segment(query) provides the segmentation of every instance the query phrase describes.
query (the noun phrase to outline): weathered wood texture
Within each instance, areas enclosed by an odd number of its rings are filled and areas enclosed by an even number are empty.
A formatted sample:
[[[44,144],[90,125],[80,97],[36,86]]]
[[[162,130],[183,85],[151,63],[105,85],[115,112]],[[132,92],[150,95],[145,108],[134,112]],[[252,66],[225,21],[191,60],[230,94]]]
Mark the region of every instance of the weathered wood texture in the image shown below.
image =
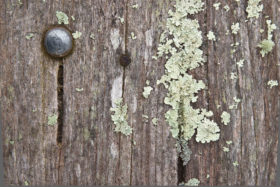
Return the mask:
[[[256,46],[266,36],[266,32],[260,35],[259,29],[266,28],[265,15],[269,16],[273,23],[280,27],[279,2],[275,0],[265,1],[263,14],[260,18],[245,22],[247,1],[241,0],[239,6],[234,2],[228,4],[231,9],[227,12],[222,9],[226,2],[221,1],[221,10],[217,11],[212,7],[213,1],[206,1],[206,10],[195,16],[199,20],[204,37],[203,50],[207,61],[205,65],[192,72],[195,77],[202,80],[208,85],[208,89],[201,92],[198,103],[194,107],[206,107],[214,112],[214,120],[220,124],[221,136],[219,141],[208,144],[200,144],[192,140],[190,146],[193,153],[190,161],[186,167],[178,165],[175,141],[170,134],[168,125],[163,118],[168,107],[163,103],[166,91],[162,85],[156,86],[156,82],[164,73],[165,59],[151,60],[159,43],[159,36],[164,30],[166,18],[173,2],[169,0],[117,0],[113,1],[99,0],[46,0],[46,2],[34,0],[22,0],[22,6],[15,1],[0,1],[0,95],[4,166],[4,178],[6,184],[22,184],[26,181],[32,185],[60,184],[67,185],[174,185],[194,177],[199,179],[202,185],[273,185],[276,181],[276,171],[280,104],[279,99],[279,87],[268,88],[267,81],[271,79],[280,80],[279,68],[280,54],[279,29],[274,32],[275,49],[271,53],[262,59]],[[57,23],[55,12],[59,10],[65,12],[70,18],[70,24],[66,26],[72,31],[82,31],[82,37],[76,40],[73,54],[62,60],[53,60],[43,52],[41,44],[43,33],[49,26]],[[123,97],[128,106],[129,125],[133,126],[133,134],[127,137],[114,132],[110,109],[113,99]],[[57,143],[57,125],[51,126],[47,125],[49,115],[59,115],[57,89],[59,63],[63,64],[64,87],[63,104],[63,132],[61,145]],[[119,57],[126,49],[131,54],[132,62],[125,70],[118,62]],[[232,122],[227,127],[221,124],[220,116],[223,110],[230,111]],[[142,95],[146,80],[150,80],[154,89],[149,98],[145,99]],[[238,35],[225,35],[231,24],[240,22],[241,28]],[[242,99],[236,110],[229,110],[228,106],[232,104],[235,96]],[[218,40],[216,42],[208,41],[206,36],[209,30],[213,30]],[[229,153],[221,151],[227,140],[233,140]],[[237,42],[241,43],[236,53],[230,54],[231,44]],[[239,68],[235,62],[243,58],[246,60],[243,68]],[[230,72],[237,72],[238,80],[230,80]],[[154,126],[151,121],[154,117],[159,118],[158,126]],[[29,41],[24,37],[31,32],[35,34]],[[132,9],[132,4],[139,4],[139,9]],[[132,31],[138,38],[133,40],[130,36]],[[240,162],[238,167],[232,166],[234,161]],[[149,115],[148,122],[141,115]],[[125,23],[121,23],[119,17],[125,18]],[[90,39],[91,32],[95,35],[95,39]],[[90,132],[89,138],[84,134]],[[80,93],[76,88],[83,89]],[[75,21],[71,20],[73,14]]]

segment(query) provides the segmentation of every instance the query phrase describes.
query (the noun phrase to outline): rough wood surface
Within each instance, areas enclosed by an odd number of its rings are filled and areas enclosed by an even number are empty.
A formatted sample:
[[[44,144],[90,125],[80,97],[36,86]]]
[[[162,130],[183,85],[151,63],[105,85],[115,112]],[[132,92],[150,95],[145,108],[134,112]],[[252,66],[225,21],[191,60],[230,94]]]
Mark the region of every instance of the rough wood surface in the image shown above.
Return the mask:
[[[206,64],[191,73],[198,79],[202,79],[209,87],[199,94],[199,101],[194,107],[205,107],[214,112],[214,120],[220,124],[221,136],[219,141],[208,144],[197,143],[191,139],[190,146],[193,153],[187,166],[183,167],[178,158],[175,145],[176,141],[170,134],[168,125],[163,118],[168,108],[163,102],[166,92],[162,85],[156,86],[156,82],[164,73],[165,59],[153,60],[152,56],[156,54],[159,38],[165,27],[166,18],[173,2],[169,0],[119,0],[115,1],[95,0],[46,0],[46,2],[34,0],[22,0],[22,5],[15,1],[0,1],[0,112],[3,144],[4,178],[6,184],[22,185],[26,182],[32,185],[60,184],[67,185],[176,185],[191,178],[198,178],[202,185],[273,185],[276,181],[276,174],[280,103],[279,98],[279,86],[269,90],[267,83],[269,79],[280,80],[279,34],[280,10],[279,0],[263,1],[264,7],[263,14],[260,18],[245,22],[247,1],[241,0],[239,6],[234,2],[228,4],[231,9],[227,12],[222,9],[227,4],[222,0],[219,12],[213,8],[213,1],[206,1],[206,9],[194,17],[198,19],[204,36],[203,51],[207,59]],[[75,48],[70,56],[62,60],[53,60],[43,52],[41,42],[44,31],[50,26],[57,23],[55,12],[61,10],[69,16],[70,24],[66,26],[72,31],[82,31],[82,37],[75,41]],[[133,134],[127,137],[115,132],[110,110],[113,104],[112,100],[122,96],[128,105],[128,122],[133,128]],[[259,30],[266,27],[265,14],[279,27],[274,33],[275,48],[271,53],[262,59],[256,46],[266,36],[266,32],[260,34]],[[63,112],[63,120],[62,143],[57,143],[58,124],[51,126],[47,124],[49,115],[58,115]],[[227,126],[222,125],[220,117],[222,111],[229,111],[228,106],[232,104],[235,96],[242,99],[236,110],[230,110],[232,122]],[[58,110],[58,72],[60,64],[63,64],[63,111]],[[132,63],[124,69],[119,63],[119,56],[126,50],[131,54]],[[232,23],[240,22],[241,29],[238,35],[224,35]],[[150,80],[151,85],[154,89],[147,100],[142,95],[146,80]],[[208,41],[206,36],[209,30],[215,31],[217,42]],[[221,151],[227,140],[233,140],[229,153]],[[232,57],[230,53],[231,44],[237,42],[241,43]],[[242,58],[246,60],[243,68],[239,68],[235,62]],[[237,72],[239,78],[235,81],[230,79],[230,72]],[[157,127],[152,124],[152,118],[159,118]],[[28,40],[24,37],[29,33],[34,33],[34,37]],[[234,161],[240,162],[238,167],[232,166]],[[139,4],[139,9],[131,8],[135,4]],[[137,38],[131,39],[132,31]],[[141,115],[148,115],[148,121]],[[93,32],[95,39],[89,38]],[[71,16],[75,16],[75,21],[71,20]],[[125,18],[122,24],[120,18]]]

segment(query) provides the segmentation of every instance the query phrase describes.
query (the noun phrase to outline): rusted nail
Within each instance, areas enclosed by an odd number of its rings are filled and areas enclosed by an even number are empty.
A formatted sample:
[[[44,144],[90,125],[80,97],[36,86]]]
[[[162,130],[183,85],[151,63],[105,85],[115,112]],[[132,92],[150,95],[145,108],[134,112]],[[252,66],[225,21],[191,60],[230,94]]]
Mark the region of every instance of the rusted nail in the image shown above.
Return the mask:
[[[59,58],[67,56],[72,51],[73,45],[73,39],[71,33],[65,28],[61,26],[57,26],[50,29],[45,33],[43,44],[46,51],[50,56],[55,57],[59,57]]]

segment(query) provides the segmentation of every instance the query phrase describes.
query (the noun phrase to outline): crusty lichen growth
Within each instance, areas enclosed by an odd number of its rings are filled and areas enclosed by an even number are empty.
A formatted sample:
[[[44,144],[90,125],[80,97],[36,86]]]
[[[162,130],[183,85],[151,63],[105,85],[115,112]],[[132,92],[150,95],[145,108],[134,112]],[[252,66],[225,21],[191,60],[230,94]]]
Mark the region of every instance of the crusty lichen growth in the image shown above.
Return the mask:
[[[63,24],[61,23],[68,24],[69,24],[69,19],[67,15],[63,12],[61,11],[56,11],[56,16],[58,20],[58,24]]]
[[[232,33],[236,35],[240,29],[239,23],[234,23],[236,24],[232,24],[231,27]]]
[[[269,80],[268,83],[267,83],[271,90],[274,86],[278,86],[278,81],[276,80]]]
[[[201,183],[200,182],[198,179],[194,178],[190,179],[187,183],[184,184],[187,186],[197,186]]]
[[[128,118],[127,113],[127,108],[128,108],[126,104],[124,105],[123,106],[123,102],[122,98],[115,100],[115,107],[113,107],[109,110],[115,113],[111,115],[111,118],[115,125],[115,132],[119,132],[127,136],[131,134],[132,132],[132,128],[128,125],[127,118]]]
[[[230,121],[230,114],[229,113],[224,111],[221,115],[222,123],[224,123],[224,125],[228,125],[228,124]]]
[[[57,122],[58,116],[55,114],[51,115],[49,115],[48,118],[48,125],[52,126],[56,124],[57,124]]]
[[[204,3],[200,0],[177,0],[174,6],[175,10],[169,10],[169,17],[167,20],[167,30],[160,36],[160,44],[158,48],[158,57],[163,57],[164,55],[168,59],[165,65],[166,70],[165,73],[157,83],[162,84],[168,89],[168,93],[164,100],[164,103],[172,107],[166,112],[165,117],[171,129],[170,130],[173,137],[178,138],[183,137],[186,141],[190,140],[197,129],[196,141],[204,143],[207,142],[219,140],[219,132],[220,130],[217,124],[209,119],[207,118],[213,115],[212,111],[208,112],[204,109],[194,109],[190,104],[196,102],[197,98],[196,94],[201,90],[205,88],[205,84],[200,80],[194,79],[192,75],[188,74],[187,71],[194,69],[202,65],[204,61],[200,47],[202,44],[202,35],[199,29],[199,24],[197,20],[188,18],[188,16],[197,13],[203,9]]]
[[[216,38],[213,32],[211,31],[209,31],[207,35],[208,40],[216,41]]]
[[[29,33],[24,37],[28,40],[29,40],[35,35],[33,33]]]
[[[177,151],[179,155],[183,162],[184,167],[186,164],[187,166],[188,161],[189,162],[192,152],[188,145],[188,141],[184,140],[186,139],[180,138],[177,141]]]
[[[259,13],[262,12],[263,8],[263,5],[258,3],[262,2],[260,1],[262,0],[248,0],[248,5],[246,9],[247,14],[248,12],[247,18],[253,18],[253,17],[257,18],[259,17]]]
[[[144,86],[143,97],[147,99],[148,98],[150,94],[153,89],[151,86],[146,86],[145,88]]]
[[[73,33],[72,34],[73,38],[76,39],[80,38],[82,34],[81,32],[77,31]]]
[[[219,7],[221,3],[219,2],[215,3],[214,2],[213,7],[217,10],[219,10]]]
[[[258,47],[262,49],[261,50],[260,52],[263,58],[266,54],[267,54],[272,51],[272,50],[275,45],[274,41],[272,41],[272,36],[273,38],[272,32],[276,29],[276,25],[275,24],[271,24],[271,20],[267,20],[266,23],[267,23],[268,31],[268,37],[269,38],[265,39],[258,44]]]

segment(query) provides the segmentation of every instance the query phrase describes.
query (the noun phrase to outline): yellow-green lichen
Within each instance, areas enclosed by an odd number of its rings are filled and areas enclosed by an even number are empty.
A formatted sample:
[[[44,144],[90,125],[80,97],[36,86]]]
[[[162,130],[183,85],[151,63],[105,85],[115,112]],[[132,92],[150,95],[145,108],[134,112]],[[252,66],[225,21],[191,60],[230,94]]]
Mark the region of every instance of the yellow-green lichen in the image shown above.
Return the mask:
[[[239,166],[239,164],[236,160],[234,163],[233,161],[233,166],[235,167]]]
[[[237,79],[237,73],[233,72],[231,72],[230,77],[231,80],[233,80]]]
[[[269,80],[268,83],[267,83],[271,90],[274,86],[278,86],[278,81],[276,80]]]
[[[153,89],[151,86],[146,86],[145,88],[144,86],[143,97],[148,98],[148,97]]]
[[[51,115],[49,115],[48,118],[48,123],[47,124],[51,126],[55,125],[57,122],[58,116],[55,114]]]
[[[224,8],[227,13],[230,9],[231,8],[227,5],[225,5]]]
[[[89,139],[90,135],[90,131],[86,128],[84,128],[83,131],[83,136],[86,141]]]
[[[224,123],[224,125],[228,125],[228,124],[230,121],[230,114],[229,113],[224,111],[221,115],[222,123]]]
[[[139,5],[137,4],[135,4],[131,6],[133,9],[138,9],[139,7]]]
[[[78,92],[81,92],[85,89],[81,88],[76,88],[75,90]]]
[[[237,109],[238,105],[241,101],[242,100],[236,97],[234,97],[233,100],[234,100],[234,104],[230,105],[229,108],[230,109]]]
[[[232,33],[236,35],[240,29],[239,24],[240,23],[235,23],[234,25],[234,22],[231,26]]]
[[[214,3],[213,6],[216,10],[219,10],[219,7],[221,3],[217,2],[219,3]]]
[[[232,143],[232,141],[226,141],[227,146],[228,145],[231,145]]]
[[[262,12],[263,8],[263,5],[262,4],[258,4],[262,1],[260,0],[248,0],[248,5],[246,9],[247,15],[248,13],[247,18],[253,18],[253,17],[257,18],[259,17],[259,13]]]
[[[190,179],[187,183],[184,184],[187,186],[197,186],[201,183],[200,182],[198,179],[194,178]]]
[[[276,25],[271,23],[271,20],[267,20],[266,23],[267,23],[268,31],[268,35],[267,39],[262,40],[258,45],[259,48],[261,48],[261,51],[260,52],[263,58],[266,54],[267,54],[272,51],[272,50],[275,45],[274,41],[272,41],[272,36],[273,38],[272,32],[276,29]]]
[[[126,104],[123,104],[123,102],[122,98],[118,99],[113,103],[115,103],[115,107],[113,107],[109,110],[115,113],[111,115],[111,118],[115,125],[115,129],[114,130],[115,132],[119,132],[127,136],[131,134],[132,132],[132,128],[128,125],[127,118],[128,118],[127,114],[127,110],[128,108]]]
[[[33,36],[34,38],[34,34],[33,33],[29,33],[24,37],[28,40],[30,40]]]
[[[82,34],[81,32],[77,31],[73,33],[72,34],[73,38],[76,39],[80,38]]]
[[[157,118],[153,118],[152,121],[152,122],[156,127],[157,125],[158,119]]]
[[[136,40],[137,38],[134,32],[131,32],[131,38],[132,40]]]
[[[24,181],[24,185],[26,186],[30,186],[29,185],[28,181]]]
[[[229,148],[227,147],[223,147],[223,151],[225,152],[229,152]]]
[[[213,32],[211,31],[209,31],[207,35],[208,40],[216,41],[216,38]]]
[[[242,59],[241,60],[237,62],[238,67],[242,68],[244,64],[244,61],[246,60]]]
[[[197,129],[196,141],[204,143],[207,142],[219,140],[219,132],[220,130],[217,124],[207,118],[213,115],[212,111],[208,112],[204,109],[194,109],[191,104],[196,102],[197,98],[196,94],[201,90],[205,88],[205,84],[200,80],[194,79],[192,75],[188,74],[187,71],[197,68],[204,62],[202,49],[199,49],[202,44],[202,35],[199,29],[199,24],[197,20],[188,18],[188,16],[197,13],[203,9],[204,3],[200,0],[177,0],[174,6],[175,10],[169,10],[169,17],[166,24],[167,30],[163,32],[160,38],[160,44],[158,48],[158,57],[164,57],[168,59],[165,65],[166,70],[164,75],[158,80],[157,84],[163,84],[168,89],[168,93],[164,100],[164,103],[172,107],[168,110],[165,115],[166,120],[169,124],[171,133],[174,138],[183,138],[187,141],[190,140]]]
[[[95,39],[95,35],[92,33],[91,32],[90,37],[93,41]]]
[[[63,12],[61,11],[56,11],[56,16],[58,20],[58,24],[63,24],[61,23],[68,24],[69,24],[69,19],[67,15]]]
[[[71,16],[71,18],[74,22],[75,21],[75,17],[73,16]]]

